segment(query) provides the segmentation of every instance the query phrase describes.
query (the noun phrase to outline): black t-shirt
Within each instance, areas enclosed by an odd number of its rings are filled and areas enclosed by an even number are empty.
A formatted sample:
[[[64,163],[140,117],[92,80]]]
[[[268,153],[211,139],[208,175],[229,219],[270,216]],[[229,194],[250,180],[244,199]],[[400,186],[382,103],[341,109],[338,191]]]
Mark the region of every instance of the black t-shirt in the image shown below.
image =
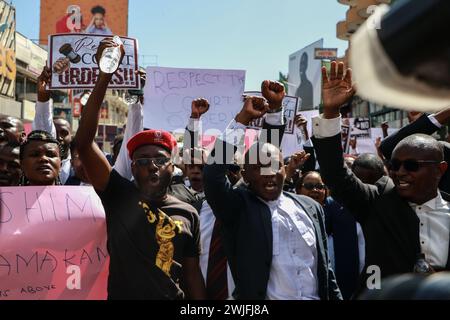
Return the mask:
[[[182,277],[182,269],[181,265],[184,257],[198,257],[200,253],[200,242],[199,219],[197,212],[193,207],[171,196],[161,205],[157,207],[144,200],[134,183],[120,176],[117,172],[113,170],[106,190],[99,195],[105,208],[110,259],[108,286],[108,299],[180,299],[184,297],[184,293],[180,288]]]

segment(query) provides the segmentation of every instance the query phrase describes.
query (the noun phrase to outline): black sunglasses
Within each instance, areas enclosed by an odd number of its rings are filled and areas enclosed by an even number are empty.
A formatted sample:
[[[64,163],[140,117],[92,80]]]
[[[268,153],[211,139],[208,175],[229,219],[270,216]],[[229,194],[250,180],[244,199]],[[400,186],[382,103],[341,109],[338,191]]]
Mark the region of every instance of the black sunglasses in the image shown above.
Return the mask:
[[[171,160],[170,158],[164,157],[159,157],[157,158],[143,158],[134,160],[134,163],[138,166],[143,167],[148,166],[151,164],[155,165],[158,168],[160,168],[168,164]]]
[[[425,160],[416,160],[410,159],[402,161],[401,161],[397,159],[391,159],[388,163],[388,169],[391,171],[399,171],[403,164],[403,167],[406,171],[411,172],[417,172],[420,168],[420,167],[424,165],[435,164],[439,164],[440,162],[441,161]]]
[[[305,183],[302,185],[305,189],[309,190],[313,190],[315,189],[319,190],[323,190],[327,187],[325,186],[327,185],[319,183],[317,184],[309,183]]]

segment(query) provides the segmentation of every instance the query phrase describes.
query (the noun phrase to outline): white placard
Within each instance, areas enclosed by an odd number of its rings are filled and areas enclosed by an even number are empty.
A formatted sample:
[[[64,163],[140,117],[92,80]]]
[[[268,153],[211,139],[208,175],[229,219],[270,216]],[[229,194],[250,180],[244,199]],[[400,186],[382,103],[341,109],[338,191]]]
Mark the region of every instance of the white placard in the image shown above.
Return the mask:
[[[170,131],[177,131],[185,128],[191,113],[191,104],[194,99],[205,98],[210,102],[210,110],[202,116],[203,134],[216,135],[223,131],[241,109],[243,104],[242,99],[245,83],[245,71],[235,70],[191,69],[178,68],[148,67],[147,72],[147,83],[145,87],[144,128],[159,129]]]
[[[93,89],[99,74],[99,68],[95,57],[99,44],[106,37],[103,35],[79,34],[61,34],[49,36],[49,66],[52,70],[52,80],[50,85],[50,89]],[[122,63],[114,75],[109,86],[110,89],[140,89],[140,84],[139,78],[136,73],[138,69],[138,45],[136,39],[121,37],[125,51],[125,55]],[[55,63],[62,59],[68,64],[68,68],[59,73],[55,67]]]
[[[295,125],[294,134],[290,135],[284,135],[281,146],[283,152],[283,156],[286,157],[290,156],[295,153],[299,151],[303,150],[303,142],[300,137],[299,130]],[[310,139],[312,136],[312,118],[319,115],[319,110],[312,110],[310,111],[303,111],[299,113],[306,118],[308,122],[307,126]]]

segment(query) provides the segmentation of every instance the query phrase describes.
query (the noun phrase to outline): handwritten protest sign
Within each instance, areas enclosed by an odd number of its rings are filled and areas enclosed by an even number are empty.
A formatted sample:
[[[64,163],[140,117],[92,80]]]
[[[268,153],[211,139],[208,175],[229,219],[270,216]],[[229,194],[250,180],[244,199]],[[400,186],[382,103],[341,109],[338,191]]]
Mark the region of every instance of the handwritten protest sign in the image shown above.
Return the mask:
[[[282,142],[281,147],[283,152],[283,156],[286,157],[290,156],[295,153],[299,151],[303,150],[303,143],[306,143],[302,139],[298,128],[294,124],[294,134],[284,136]],[[312,118],[319,115],[319,110],[312,110],[310,111],[302,111],[301,114],[308,120],[307,129],[310,137],[312,137]]]
[[[226,128],[229,123],[242,108],[242,98],[245,82],[245,71],[232,70],[188,69],[153,67],[148,67],[147,72],[147,84],[145,88],[144,127],[172,131],[180,130],[185,128],[191,113],[191,104],[194,99],[205,98],[210,102],[210,110],[202,116],[203,128],[203,133],[209,135],[217,135]]]
[[[14,187],[9,188],[0,188],[0,300],[16,300],[61,299],[65,300],[106,299],[107,280],[109,260],[106,245],[106,228],[104,211],[99,198],[91,187]]]
[[[285,96],[282,103],[284,110],[284,116],[286,119],[286,125],[285,134],[294,134],[295,122],[294,124],[295,115],[297,114],[297,110],[299,105],[299,98],[291,96]],[[263,124],[263,120],[262,118],[251,123],[250,128],[261,129]],[[245,95],[252,96],[262,96],[261,92],[253,91],[245,92]]]
[[[79,34],[60,34],[49,36],[49,66],[52,70],[52,79],[49,89],[93,89],[99,74],[99,70],[95,55],[100,42],[106,37],[103,35]],[[122,89],[140,89],[140,80],[136,73],[138,69],[138,45],[136,39],[121,37],[122,42],[124,43],[125,55],[121,64],[112,79],[109,88]]]

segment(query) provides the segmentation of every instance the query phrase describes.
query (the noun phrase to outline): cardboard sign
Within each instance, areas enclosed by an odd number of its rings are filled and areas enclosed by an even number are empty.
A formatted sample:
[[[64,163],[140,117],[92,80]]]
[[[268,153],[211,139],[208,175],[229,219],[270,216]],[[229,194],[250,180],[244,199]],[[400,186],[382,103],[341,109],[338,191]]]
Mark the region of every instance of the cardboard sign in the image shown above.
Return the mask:
[[[282,103],[284,110],[284,116],[287,122],[285,132],[285,134],[294,134],[295,123],[294,121],[296,113],[297,115],[297,111],[299,104],[299,98],[291,96],[285,96]],[[256,121],[252,122],[248,128],[261,129],[263,124],[264,119],[261,118]],[[262,96],[262,92],[253,91],[249,91],[244,93],[245,95],[252,96]]]
[[[106,36],[102,35],[82,34],[60,34],[49,36],[49,66],[52,70],[52,77],[49,89],[92,89],[95,85],[100,71],[97,63],[96,56],[97,50],[100,43]],[[138,45],[136,39],[121,37],[125,51],[125,55],[121,64],[115,73],[109,85],[109,89],[140,89],[140,79],[136,73],[138,69]]]
[[[299,130],[295,125],[294,134],[290,135],[284,135],[281,146],[283,152],[283,156],[286,157],[290,156],[299,151],[303,150],[303,145],[305,142],[303,140]],[[307,127],[308,132],[310,139],[312,136],[312,119],[320,114],[318,110],[313,110],[311,111],[302,111],[301,114],[308,120]]]
[[[233,70],[189,69],[150,67],[147,70],[147,83],[145,87],[144,128],[159,129],[170,131],[184,130],[190,117],[192,101],[198,98],[207,98],[210,104],[210,109],[202,118],[203,135],[217,135],[222,132],[241,109],[243,104],[242,99],[245,82],[245,71]]]
[[[315,51],[315,59],[322,60],[328,59],[329,60],[336,60],[337,58],[338,49],[336,48],[315,48],[314,53]]]
[[[106,299],[109,258],[106,246],[106,226],[104,210],[99,198],[92,187],[65,187],[20,187],[0,188],[0,300],[93,300]]]

